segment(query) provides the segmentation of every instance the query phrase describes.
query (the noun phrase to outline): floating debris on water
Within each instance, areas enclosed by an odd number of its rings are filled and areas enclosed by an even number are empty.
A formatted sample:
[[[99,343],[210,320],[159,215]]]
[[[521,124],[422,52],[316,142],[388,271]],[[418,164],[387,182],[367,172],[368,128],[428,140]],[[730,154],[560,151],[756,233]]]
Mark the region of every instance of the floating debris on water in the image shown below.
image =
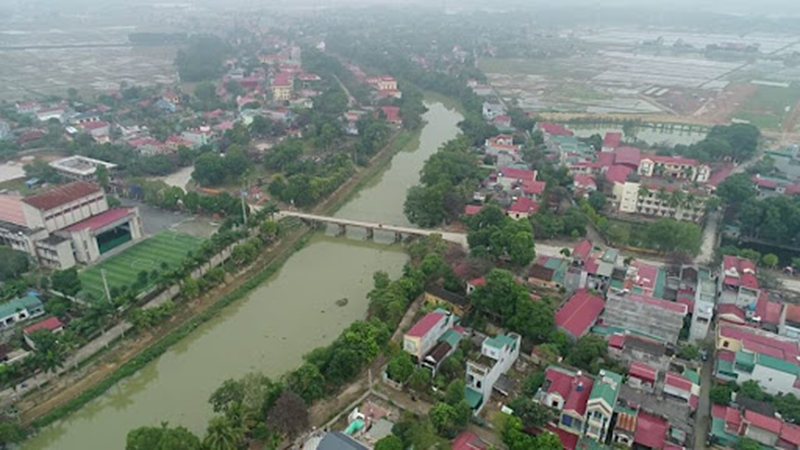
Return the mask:
[[[349,299],[347,298],[341,298],[335,302],[337,306],[342,307],[347,305],[349,301]]]

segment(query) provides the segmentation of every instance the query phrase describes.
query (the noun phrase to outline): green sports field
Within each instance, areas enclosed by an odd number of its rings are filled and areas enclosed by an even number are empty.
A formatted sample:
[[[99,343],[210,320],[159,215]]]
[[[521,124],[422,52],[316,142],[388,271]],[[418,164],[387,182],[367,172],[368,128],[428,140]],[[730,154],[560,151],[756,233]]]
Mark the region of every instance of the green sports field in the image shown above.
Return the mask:
[[[109,287],[131,286],[136,282],[138,274],[143,270],[149,273],[153,270],[161,270],[161,263],[166,262],[171,268],[180,263],[189,251],[194,251],[202,244],[202,240],[189,235],[172,231],[164,231],[138,243],[118,254],[113,256],[106,260],[83,271],[79,274],[84,290],[94,298],[99,299],[105,297],[100,269],[105,269]],[[155,283],[151,280],[149,286]]]

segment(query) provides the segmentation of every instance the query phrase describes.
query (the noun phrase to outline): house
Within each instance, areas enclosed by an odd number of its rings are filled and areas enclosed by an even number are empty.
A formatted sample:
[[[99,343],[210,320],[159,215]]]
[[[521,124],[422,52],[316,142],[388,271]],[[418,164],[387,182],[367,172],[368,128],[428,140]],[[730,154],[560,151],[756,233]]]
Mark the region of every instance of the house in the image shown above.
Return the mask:
[[[88,134],[97,139],[103,136],[108,136],[110,131],[110,124],[106,122],[102,121],[91,121],[80,124],[80,128],[83,132]]]
[[[700,394],[699,377],[695,380],[687,378],[682,375],[671,372],[667,372],[664,381],[663,392],[665,396],[669,396],[687,403],[697,402]]]
[[[356,111],[352,110],[344,113],[345,129],[346,134],[355,136],[359,134],[358,126],[358,122],[363,115],[364,115],[364,111]]]
[[[565,303],[556,311],[555,318],[555,324],[557,328],[565,332],[572,340],[576,340],[585,335],[596,322],[604,308],[605,304],[602,297],[591,294],[587,289],[580,289]]]
[[[213,136],[213,132],[210,127],[205,126],[194,129],[186,130],[181,133],[181,138],[191,143],[191,147],[198,147],[209,144]]]
[[[792,304],[785,304],[783,307],[779,324],[779,335],[795,339],[800,339],[800,305]]]
[[[654,367],[638,361],[630,364],[628,374],[627,384],[634,388],[646,391],[652,393],[654,390],[656,382],[658,378],[658,370]]]
[[[675,344],[683,327],[684,318],[688,313],[687,305],[637,294],[629,293],[620,293],[609,291],[607,297],[602,318],[604,325],[617,327],[665,342]]]
[[[614,413],[622,382],[622,376],[613,372],[605,370],[600,370],[598,376],[595,380],[586,406],[586,426],[585,433],[586,437],[593,439],[601,443],[605,442]]]
[[[500,103],[489,102],[487,101],[482,104],[482,113],[484,120],[490,121],[499,116],[506,114],[506,110],[504,106]]]
[[[37,110],[41,109],[41,105],[37,102],[33,102],[27,101],[29,102],[17,102],[15,105],[17,114],[27,115],[31,115],[35,114]]]
[[[724,255],[721,270],[721,274],[718,279],[718,304],[733,304],[744,309],[755,309],[756,304],[760,296],[760,290],[757,278],[757,271],[755,263],[749,259],[736,257],[729,255]]]
[[[52,119],[58,120],[58,122],[62,122],[65,120],[66,112],[66,108],[59,106],[54,106],[56,107],[51,107],[37,110],[35,114],[38,119],[42,122],[46,122]]]
[[[518,197],[510,206],[507,211],[508,216],[515,220],[526,219],[532,214],[534,214],[539,211],[540,204],[528,197]]]
[[[637,172],[640,176],[647,177],[658,177],[687,180],[692,182],[705,183],[711,178],[711,169],[708,165],[699,163],[697,160],[678,156],[664,156],[652,154],[647,155],[641,155],[638,164]]]
[[[573,132],[562,125],[550,122],[537,122],[535,129],[541,131],[545,137],[558,136],[572,136],[575,134]]]
[[[607,132],[604,137],[601,149],[602,152],[612,152],[620,146],[622,138],[622,133],[618,132]]]
[[[462,318],[470,305],[466,297],[463,296],[438,287],[430,287],[424,291],[424,299],[427,305],[438,307],[442,307],[452,312]]]
[[[662,417],[642,411],[639,411],[636,418],[636,427],[634,435],[633,444],[640,449],[662,449],[667,450],[668,448],[679,449],[684,447],[669,444],[671,447],[667,447],[666,439],[669,428],[669,422]]]
[[[98,167],[104,167],[110,175],[116,169],[117,165],[115,164],[79,155],[75,155],[50,162],[49,165],[63,177],[79,181],[92,181],[96,180],[96,172]]]
[[[485,277],[480,277],[469,281],[466,284],[466,291],[468,295],[475,291],[477,287],[485,285],[486,281]]]
[[[295,118],[295,114],[289,109],[285,108],[274,108],[270,109],[266,109],[262,110],[263,114],[273,121],[281,122],[287,124],[291,122]]]
[[[150,156],[164,153],[166,148],[164,144],[152,138],[138,138],[136,139],[132,139],[125,142],[128,145],[136,149],[142,155]]]
[[[512,125],[512,121],[510,116],[504,114],[494,117],[490,122],[490,124],[496,127],[499,131],[504,132],[509,132],[514,130],[514,127]]]
[[[172,113],[176,112],[177,108],[176,104],[163,99],[158,99],[153,105],[157,108],[163,110],[167,112]]]
[[[31,349],[35,349],[35,343],[30,337],[33,333],[39,330],[48,330],[53,333],[57,334],[63,331],[64,326],[57,317],[50,317],[35,324],[29,326],[24,329],[23,334],[24,340]]]
[[[566,259],[542,255],[537,257],[530,269],[528,275],[527,283],[533,286],[552,288],[558,289],[564,285],[567,268],[569,264]]]
[[[339,432],[327,432],[322,439],[317,445],[315,450],[367,450],[369,449],[346,434]]]
[[[400,108],[396,106],[382,106],[381,109],[385,117],[387,122],[391,124],[401,124],[402,120],[400,116]]]
[[[577,194],[582,196],[586,198],[593,192],[597,191],[597,185],[593,177],[589,175],[577,174],[573,176],[573,186],[574,190]]]
[[[291,73],[280,72],[274,76],[271,88],[272,88],[273,101],[279,102],[288,101],[291,97],[293,89],[293,77]]]
[[[0,204],[4,205],[0,213],[0,242],[27,253],[45,266],[62,269],[72,267],[77,261],[87,263],[96,261],[103,254],[125,243],[142,238],[142,225],[136,208],[122,208],[110,209],[105,194],[100,186],[86,182],[75,182],[29,197],[0,196]]]
[[[16,298],[4,303],[0,304],[0,329],[5,329],[18,322],[25,321],[42,315],[45,313],[43,304],[37,297],[27,296],[26,297]]]
[[[489,400],[496,383],[514,364],[518,358],[522,337],[514,333],[484,339],[481,348],[481,355],[477,360],[467,360],[466,377],[466,390],[465,394],[466,400],[476,415],[480,412],[483,407]]]
[[[421,366],[430,370],[434,378],[440,365],[447,357],[453,354],[458,347],[460,341],[463,336],[463,330],[459,327],[449,329],[440,337],[438,341],[433,347],[425,356],[421,362]]]
[[[579,437],[583,436],[586,423],[586,416],[587,404],[594,385],[594,380],[580,371],[576,372],[566,368],[550,364],[545,371],[545,379],[542,385],[535,395],[534,400],[547,407],[552,408],[557,412],[557,423],[555,427],[568,433]]]
[[[717,356],[715,363],[714,377],[722,381],[733,381],[740,384],[750,380],[756,380],[764,391],[773,395],[791,393],[800,394],[800,384],[797,379],[800,374],[798,359],[800,352],[797,340],[786,338],[754,328],[727,324],[720,324],[717,328],[716,342]]]
[[[430,350],[434,347],[445,332],[452,329],[457,318],[455,315],[443,310],[436,310],[425,315],[404,335],[403,348],[406,352],[412,355],[418,363],[421,363]]]
[[[519,153],[522,146],[513,144],[513,135],[502,134],[486,139],[484,146],[484,150],[487,155],[497,158],[503,154],[508,155],[512,161],[517,161],[521,158]]]
[[[451,450],[487,450],[489,446],[474,434],[468,431],[463,431],[454,439],[451,446]]]
[[[165,147],[173,152],[177,152],[180,147],[185,147],[190,148],[194,146],[193,142],[190,141],[179,136],[174,135],[167,138],[165,142]]]

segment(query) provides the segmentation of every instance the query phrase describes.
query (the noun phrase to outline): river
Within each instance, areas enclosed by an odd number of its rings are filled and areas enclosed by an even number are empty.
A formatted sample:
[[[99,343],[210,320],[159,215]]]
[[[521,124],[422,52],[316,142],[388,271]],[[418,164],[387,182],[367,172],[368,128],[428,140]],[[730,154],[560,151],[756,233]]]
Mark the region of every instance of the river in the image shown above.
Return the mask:
[[[399,276],[407,257],[400,246],[333,237],[319,232],[304,249],[293,254],[277,274],[256,289],[246,298],[225,309],[219,316],[203,325],[141,371],[114,386],[105,394],[66,418],[46,428],[23,445],[26,450],[50,449],[67,450],[103,449],[123,449],[128,430],[145,425],[156,426],[162,421],[185,426],[201,437],[213,412],[206,399],[226,378],[239,377],[251,371],[261,371],[275,378],[301,364],[303,354],[317,347],[329,344],[352,322],[365,316],[367,307],[366,293],[372,288],[372,274],[377,270],[384,270],[394,277]],[[462,115],[438,102],[429,104],[418,143],[412,143],[392,159],[391,166],[338,211],[338,216],[356,219],[372,219],[393,224],[408,225],[402,211],[406,189],[417,182],[424,161],[445,142],[455,136]],[[341,308],[334,303],[340,298],[349,298],[348,304]]]

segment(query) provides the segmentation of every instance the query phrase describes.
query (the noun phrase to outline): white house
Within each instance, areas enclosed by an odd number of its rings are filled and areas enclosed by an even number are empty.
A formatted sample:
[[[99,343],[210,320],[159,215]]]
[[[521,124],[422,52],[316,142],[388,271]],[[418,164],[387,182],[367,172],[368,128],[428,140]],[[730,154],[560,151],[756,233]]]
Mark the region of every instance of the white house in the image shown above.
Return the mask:
[[[438,309],[435,311],[427,314],[422,318],[404,335],[403,348],[405,351],[415,357],[417,362],[421,363],[430,350],[437,344],[444,333],[450,329],[452,329],[455,322],[456,316],[444,310]]]
[[[481,355],[477,360],[471,360],[467,361],[466,378],[466,399],[476,415],[482,408],[489,400],[493,389],[499,377],[510,369],[518,358],[521,341],[521,336],[514,333],[507,334],[485,339],[482,344]]]

